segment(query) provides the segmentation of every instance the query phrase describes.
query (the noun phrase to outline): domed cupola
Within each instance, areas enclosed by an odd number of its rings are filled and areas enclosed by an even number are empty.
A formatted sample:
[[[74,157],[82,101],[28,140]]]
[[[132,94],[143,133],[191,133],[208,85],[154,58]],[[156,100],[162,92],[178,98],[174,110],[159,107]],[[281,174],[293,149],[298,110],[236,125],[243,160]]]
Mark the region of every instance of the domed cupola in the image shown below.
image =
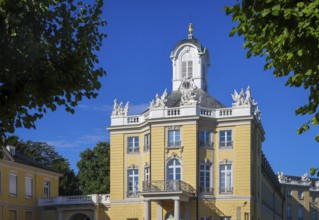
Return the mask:
[[[173,67],[173,91],[178,90],[183,80],[187,79],[191,79],[195,84],[198,88],[207,91],[208,88],[207,83],[207,78],[208,68],[210,65],[209,54],[207,49],[202,47],[200,43],[193,35],[193,26],[190,22],[188,29],[189,33],[188,38],[180,41],[176,44],[172,52],[170,57],[172,61]]]

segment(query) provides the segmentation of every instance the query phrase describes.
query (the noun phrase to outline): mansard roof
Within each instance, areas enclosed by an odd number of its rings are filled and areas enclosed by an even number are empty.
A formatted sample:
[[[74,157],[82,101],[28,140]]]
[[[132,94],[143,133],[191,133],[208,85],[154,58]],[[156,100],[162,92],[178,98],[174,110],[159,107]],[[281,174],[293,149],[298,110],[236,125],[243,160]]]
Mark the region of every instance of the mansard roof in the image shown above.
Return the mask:
[[[14,162],[18,163],[35,167],[46,170],[51,171],[56,173],[60,173],[57,170],[40,163],[39,162],[32,159],[28,157],[22,153],[18,151],[15,151],[15,154],[13,155],[5,148],[2,149],[5,151],[6,151],[6,153],[10,154]]]
[[[225,108],[225,105],[224,105],[219,101],[214,98],[206,92],[204,90],[200,89],[196,88],[198,89],[194,89],[194,93],[195,95],[194,100],[199,101],[199,105],[202,107],[215,109],[218,108]],[[175,90],[168,94],[166,103],[164,104],[168,107],[180,107],[182,92],[181,90]]]

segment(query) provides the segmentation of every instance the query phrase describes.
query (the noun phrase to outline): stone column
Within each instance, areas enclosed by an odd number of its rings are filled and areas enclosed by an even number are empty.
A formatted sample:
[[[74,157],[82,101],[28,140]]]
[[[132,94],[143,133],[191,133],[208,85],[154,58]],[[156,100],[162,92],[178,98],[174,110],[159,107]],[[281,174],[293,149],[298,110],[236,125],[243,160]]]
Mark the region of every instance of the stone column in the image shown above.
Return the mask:
[[[175,220],[180,220],[180,201],[179,199],[175,199],[174,202],[174,216]]]
[[[163,218],[162,203],[163,202],[157,202],[157,220],[162,220]]]
[[[150,215],[150,201],[148,200],[144,200],[144,220],[151,220]]]

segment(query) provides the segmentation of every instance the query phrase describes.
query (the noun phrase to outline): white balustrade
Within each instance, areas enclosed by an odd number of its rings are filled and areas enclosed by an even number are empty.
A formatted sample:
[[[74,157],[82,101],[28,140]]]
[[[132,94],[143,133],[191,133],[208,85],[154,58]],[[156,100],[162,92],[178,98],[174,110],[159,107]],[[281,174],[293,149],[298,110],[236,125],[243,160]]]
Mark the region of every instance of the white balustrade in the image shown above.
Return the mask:
[[[254,115],[252,111],[250,106],[237,106],[229,108],[218,108],[216,109],[201,107],[197,105],[185,105],[180,107],[176,108],[161,107],[148,109],[148,111],[140,115],[127,116],[123,115],[113,116],[111,118],[111,126],[131,125],[144,123],[146,120],[153,119],[167,118],[189,116],[200,116],[214,118],[224,118],[248,116],[252,116]]]
[[[110,198],[109,194],[95,194],[91,195],[86,195],[66,196],[61,196],[49,198],[39,198],[38,201],[38,205],[41,206],[46,206],[61,205],[90,204],[100,204],[98,203],[106,204],[110,204]]]

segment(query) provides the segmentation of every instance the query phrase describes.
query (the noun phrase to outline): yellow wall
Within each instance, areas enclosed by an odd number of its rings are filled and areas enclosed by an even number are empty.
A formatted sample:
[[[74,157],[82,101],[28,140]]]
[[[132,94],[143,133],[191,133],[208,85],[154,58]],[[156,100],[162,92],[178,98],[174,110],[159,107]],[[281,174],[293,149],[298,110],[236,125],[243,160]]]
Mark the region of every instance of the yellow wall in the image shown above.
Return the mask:
[[[44,197],[43,188],[43,181],[45,180],[51,182],[51,196],[58,196],[58,179],[60,174],[46,170],[35,167],[22,164],[12,161],[9,157],[5,156],[0,162],[1,181],[0,202],[0,218],[5,220],[10,218],[10,214],[16,213],[19,220],[23,220],[32,213],[33,219],[39,219],[40,214],[37,208],[38,198],[40,197]],[[9,175],[14,173],[17,177],[17,196],[9,195]],[[32,178],[32,197],[30,198],[26,197],[25,192],[25,177],[27,176]]]

